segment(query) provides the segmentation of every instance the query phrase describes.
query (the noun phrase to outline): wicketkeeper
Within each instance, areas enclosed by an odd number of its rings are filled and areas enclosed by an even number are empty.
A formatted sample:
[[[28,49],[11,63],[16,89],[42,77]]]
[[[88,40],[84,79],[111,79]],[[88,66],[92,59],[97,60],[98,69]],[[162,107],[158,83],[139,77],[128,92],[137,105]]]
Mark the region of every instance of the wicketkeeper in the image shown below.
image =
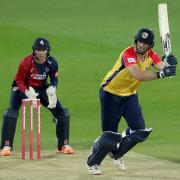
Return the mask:
[[[97,175],[101,174],[99,167],[101,163],[105,156],[109,153],[114,162],[120,170],[125,170],[125,166],[122,159],[123,155],[126,153],[138,143],[146,140],[151,132],[152,128],[145,128],[145,122],[142,113],[138,98],[137,89],[142,81],[148,81],[156,79],[161,79],[177,75],[176,74],[176,67],[177,61],[175,56],[171,54],[161,60],[161,59],[152,49],[154,45],[154,33],[150,29],[146,28],[141,28],[135,36],[134,45],[127,48],[121,53],[119,58],[112,69],[108,73],[101,84],[100,91],[101,113],[102,134],[95,142],[93,146],[91,155],[88,158],[87,164],[88,170],[90,174]],[[120,120],[122,115],[126,121],[128,128],[124,131],[123,135],[118,133],[118,127]],[[154,67],[158,70],[155,72],[150,72],[149,69],[152,65]],[[164,59],[167,63],[165,64]]]
[[[67,154],[72,154],[75,152],[69,144],[69,128],[70,114],[68,109],[63,107],[56,95],[56,91],[58,83],[58,64],[56,60],[50,54],[50,46],[48,40],[44,38],[36,38],[31,49],[33,50],[32,54],[26,57],[20,62],[19,67],[14,79],[12,86],[9,108],[4,112],[3,117],[2,127],[1,142],[1,156],[10,156],[13,148],[13,143],[19,111],[22,103],[22,99],[28,98],[29,99],[33,99],[38,98],[43,106],[47,108],[52,114],[56,122],[56,134],[58,142],[57,147],[58,152],[61,152]],[[47,81],[49,76],[50,82]]]

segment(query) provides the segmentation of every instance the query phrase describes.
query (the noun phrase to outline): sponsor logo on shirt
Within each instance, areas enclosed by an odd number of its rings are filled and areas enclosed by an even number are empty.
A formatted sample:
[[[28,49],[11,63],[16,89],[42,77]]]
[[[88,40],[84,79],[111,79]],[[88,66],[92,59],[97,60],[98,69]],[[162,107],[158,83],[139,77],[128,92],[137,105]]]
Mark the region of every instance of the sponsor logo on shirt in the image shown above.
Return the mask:
[[[128,63],[132,63],[137,61],[133,58],[129,58],[127,59]]]
[[[31,74],[31,77],[36,80],[42,80],[46,79],[46,74]]]

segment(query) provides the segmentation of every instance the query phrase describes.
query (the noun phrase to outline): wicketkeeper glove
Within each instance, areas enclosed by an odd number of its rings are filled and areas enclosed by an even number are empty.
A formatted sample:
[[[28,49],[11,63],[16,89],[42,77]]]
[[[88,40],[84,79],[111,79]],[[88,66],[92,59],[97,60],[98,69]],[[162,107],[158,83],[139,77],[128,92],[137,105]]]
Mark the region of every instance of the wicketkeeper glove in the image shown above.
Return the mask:
[[[172,66],[177,64],[177,58],[172,54],[167,55],[169,56],[164,55],[162,58],[163,61],[167,62],[168,65]]]
[[[38,97],[38,93],[36,93],[34,89],[32,87],[28,87],[30,88],[25,90],[25,95],[26,95],[28,99],[36,99],[37,95]]]
[[[32,100],[33,107],[35,107],[36,109],[37,105],[37,104],[35,100],[38,95],[38,93],[36,93],[34,89],[32,87],[28,87],[30,88],[25,90],[25,94],[27,97],[27,98]]]
[[[48,108],[52,109],[56,107],[57,100],[56,91],[56,87],[53,86],[49,86],[46,91],[46,95],[47,93],[49,103]]]
[[[177,75],[176,74],[176,66],[168,66],[166,67],[162,70],[157,72],[157,77],[159,78],[163,78],[173,76]]]

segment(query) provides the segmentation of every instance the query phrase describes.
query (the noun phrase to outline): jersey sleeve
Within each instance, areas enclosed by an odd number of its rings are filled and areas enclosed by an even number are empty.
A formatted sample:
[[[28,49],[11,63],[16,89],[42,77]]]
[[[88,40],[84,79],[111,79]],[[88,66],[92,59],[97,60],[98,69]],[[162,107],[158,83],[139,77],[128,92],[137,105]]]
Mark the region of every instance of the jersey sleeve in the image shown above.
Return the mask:
[[[28,72],[26,64],[22,61],[21,61],[20,65],[19,63],[18,71],[16,75],[16,80],[15,78],[17,86],[18,87],[20,91],[25,92],[25,91],[27,88],[25,84],[25,82],[28,76]]]
[[[160,62],[162,61],[160,57],[159,58],[158,54],[151,50],[149,53],[149,55],[152,59],[154,65],[156,65]]]
[[[132,65],[137,64],[137,55],[135,54],[133,49],[131,48],[126,50],[125,50],[123,54],[122,55],[122,60],[125,67],[128,67]]]
[[[50,85],[55,86],[59,85],[58,84],[58,65],[57,61],[54,60],[52,64],[51,65],[49,76],[50,78]]]

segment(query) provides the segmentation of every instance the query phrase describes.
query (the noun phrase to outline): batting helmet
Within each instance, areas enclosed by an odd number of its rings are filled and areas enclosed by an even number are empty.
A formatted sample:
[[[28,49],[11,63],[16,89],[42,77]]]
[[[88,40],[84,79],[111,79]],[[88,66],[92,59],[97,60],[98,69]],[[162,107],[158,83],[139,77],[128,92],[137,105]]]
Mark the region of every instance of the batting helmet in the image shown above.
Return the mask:
[[[147,28],[143,28],[139,30],[135,36],[135,43],[137,43],[137,41],[145,43],[150,45],[152,49],[154,45],[154,35],[153,31]]]
[[[44,38],[38,37],[40,38],[36,38],[34,42],[32,47],[33,51],[38,50],[47,50],[49,53],[50,47],[48,40]]]

